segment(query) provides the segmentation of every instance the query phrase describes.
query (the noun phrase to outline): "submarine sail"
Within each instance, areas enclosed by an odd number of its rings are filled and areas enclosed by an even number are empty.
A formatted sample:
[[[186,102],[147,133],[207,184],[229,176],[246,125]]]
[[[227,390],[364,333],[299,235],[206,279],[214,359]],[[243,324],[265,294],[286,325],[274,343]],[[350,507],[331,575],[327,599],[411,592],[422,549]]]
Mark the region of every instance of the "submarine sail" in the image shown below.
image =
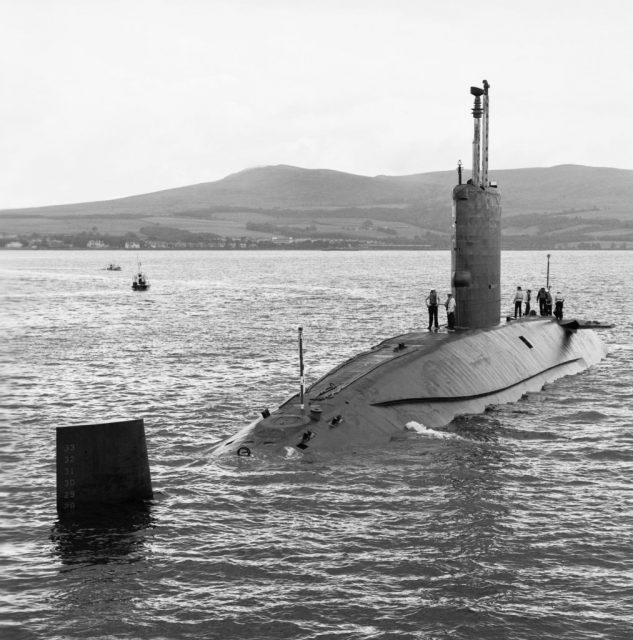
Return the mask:
[[[289,399],[274,411],[264,410],[260,418],[212,448],[212,455],[236,455],[242,457],[264,457],[270,455],[330,455],[372,445],[383,445],[412,428],[425,427],[435,429],[448,425],[457,415],[483,412],[490,405],[516,401],[562,376],[578,373],[603,359],[607,350],[595,331],[582,327],[593,326],[577,322],[560,323],[552,317],[526,317],[507,323],[500,323],[500,192],[488,179],[489,85],[485,80],[483,88],[471,87],[475,100],[472,178],[464,184],[459,183],[453,190],[452,290],[456,300],[456,331],[415,331],[390,338],[333,369],[307,388]]]
[[[489,83],[484,80],[484,88],[471,87],[471,93],[474,97],[473,117],[474,121],[473,162],[472,178],[465,184],[458,184],[453,191],[453,230],[451,259],[452,269],[452,288],[456,304],[456,328],[486,328],[498,324],[501,313],[501,213],[500,194],[495,185],[489,185],[488,174]],[[482,140],[482,129],[480,125],[482,118],[484,123]]]

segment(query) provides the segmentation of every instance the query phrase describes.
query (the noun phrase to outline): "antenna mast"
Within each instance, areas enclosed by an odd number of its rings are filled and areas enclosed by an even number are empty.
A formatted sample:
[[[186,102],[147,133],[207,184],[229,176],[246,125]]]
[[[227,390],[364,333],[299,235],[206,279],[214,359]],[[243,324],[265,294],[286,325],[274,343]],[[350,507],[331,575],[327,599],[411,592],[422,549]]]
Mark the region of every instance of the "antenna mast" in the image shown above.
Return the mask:
[[[483,96],[483,125],[482,136],[483,140],[482,159],[482,168],[481,185],[485,188],[489,187],[488,176],[488,159],[489,137],[489,94],[488,90],[490,85],[487,80],[483,80],[484,93]]]
[[[484,93],[484,90],[478,87],[471,87],[470,91],[474,98],[474,105],[472,111],[474,122],[473,156],[472,169],[472,181],[475,186],[481,186],[480,181],[481,142],[481,119],[483,112],[481,101],[481,97]]]
[[[300,368],[300,407],[303,412],[304,406],[305,382],[304,373],[303,348],[303,328],[299,326],[298,331],[299,354]]]

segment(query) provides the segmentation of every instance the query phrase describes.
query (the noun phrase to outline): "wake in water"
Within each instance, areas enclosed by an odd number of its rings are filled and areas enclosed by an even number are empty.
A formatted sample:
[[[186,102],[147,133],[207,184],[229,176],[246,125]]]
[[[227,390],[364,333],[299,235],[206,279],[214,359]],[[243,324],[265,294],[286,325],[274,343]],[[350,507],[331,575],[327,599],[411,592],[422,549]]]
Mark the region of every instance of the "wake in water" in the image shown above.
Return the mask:
[[[405,429],[427,437],[439,439],[464,439],[459,434],[440,431],[429,428],[415,421],[410,421],[405,425]]]

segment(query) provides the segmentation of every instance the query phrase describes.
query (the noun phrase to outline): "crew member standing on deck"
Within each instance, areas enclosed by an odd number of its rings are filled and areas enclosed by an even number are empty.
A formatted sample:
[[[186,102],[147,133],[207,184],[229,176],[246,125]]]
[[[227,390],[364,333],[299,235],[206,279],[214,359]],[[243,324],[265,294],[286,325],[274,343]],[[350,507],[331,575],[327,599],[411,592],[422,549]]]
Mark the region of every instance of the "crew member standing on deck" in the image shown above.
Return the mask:
[[[522,315],[522,306],[524,299],[524,295],[521,287],[518,286],[515,294],[514,301],[514,318],[521,317]]]
[[[546,292],[546,315],[551,317],[552,313],[552,309],[553,299],[550,291],[550,287],[549,286]]]
[[[546,316],[546,292],[545,287],[541,287],[537,294],[537,298],[539,305],[539,310],[540,316]]]
[[[526,292],[525,299],[525,310],[524,314],[525,316],[529,316],[530,315],[531,305],[531,291],[529,288]]]
[[[453,330],[455,326],[455,315],[456,303],[452,293],[447,293],[447,299],[445,304],[447,315],[447,327],[449,330]]]
[[[439,327],[438,318],[438,295],[435,289],[431,289],[429,296],[427,296],[426,301],[427,306],[428,310],[429,318],[428,330],[432,330],[433,324],[436,331]]]
[[[554,299],[555,306],[554,315],[560,322],[563,318],[563,308],[564,298],[559,290]]]

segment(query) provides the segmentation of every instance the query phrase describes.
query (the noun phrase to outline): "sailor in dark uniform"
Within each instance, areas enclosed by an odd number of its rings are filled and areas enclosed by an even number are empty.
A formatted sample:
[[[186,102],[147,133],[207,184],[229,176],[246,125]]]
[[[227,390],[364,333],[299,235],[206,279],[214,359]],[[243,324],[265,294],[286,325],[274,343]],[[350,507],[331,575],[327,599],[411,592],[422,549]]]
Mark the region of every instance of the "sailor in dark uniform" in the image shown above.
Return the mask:
[[[433,324],[436,331],[439,327],[438,318],[438,297],[437,293],[435,289],[431,289],[429,296],[427,296],[426,301],[427,306],[428,310],[429,318],[428,330],[432,330]]]

